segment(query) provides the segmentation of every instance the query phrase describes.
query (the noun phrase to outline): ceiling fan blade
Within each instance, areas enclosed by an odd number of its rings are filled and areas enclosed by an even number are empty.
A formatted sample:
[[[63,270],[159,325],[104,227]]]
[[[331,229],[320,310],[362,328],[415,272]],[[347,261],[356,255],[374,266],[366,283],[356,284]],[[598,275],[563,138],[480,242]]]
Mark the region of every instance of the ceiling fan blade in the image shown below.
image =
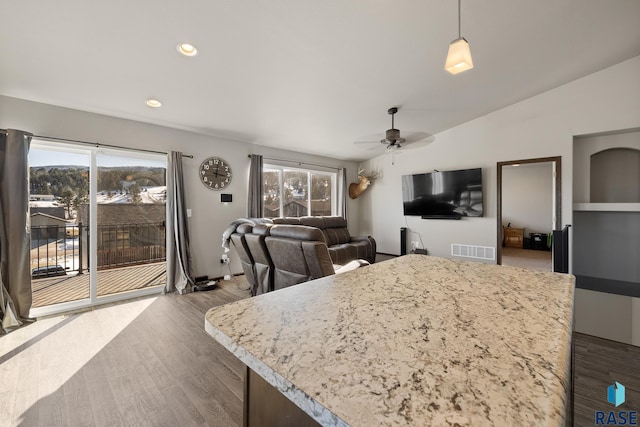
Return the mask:
[[[407,132],[402,135],[405,140],[404,144],[412,143],[426,140],[425,142],[429,143],[434,141],[435,137],[433,135],[426,132]]]
[[[426,146],[435,140],[435,136],[424,132],[415,132],[411,133],[408,133],[408,135],[404,142],[400,143],[398,148],[396,146],[396,152],[407,149],[414,149]]]
[[[369,134],[361,137],[354,141],[354,144],[377,143],[380,144],[380,140],[384,139],[385,135],[384,133],[375,133],[373,134]]]

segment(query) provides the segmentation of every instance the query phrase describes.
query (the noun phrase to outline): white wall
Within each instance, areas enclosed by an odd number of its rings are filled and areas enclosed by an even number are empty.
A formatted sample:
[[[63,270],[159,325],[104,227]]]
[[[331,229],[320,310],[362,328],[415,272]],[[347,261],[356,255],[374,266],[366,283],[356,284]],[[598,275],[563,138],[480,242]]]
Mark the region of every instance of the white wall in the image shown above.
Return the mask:
[[[451,243],[463,243],[497,247],[496,195],[496,162],[558,156],[562,156],[562,217],[559,225],[570,224],[572,220],[573,166],[573,136],[640,127],[640,56],[629,60],[435,135],[435,141],[425,147],[408,150],[402,155],[397,156],[393,166],[389,156],[380,156],[360,165],[366,168],[382,169],[382,176],[363,197],[361,224],[370,225],[372,235],[377,239],[379,252],[399,253],[399,228],[405,225],[421,235],[430,253],[439,256],[449,256]],[[401,175],[430,171],[471,168],[483,167],[485,216],[481,218],[468,218],[458,221],[425,220],[402,216]],[[577,305],[589,300],[597,307],[598,293],[594,296],[578,289]],[[632,303],[633,311],[622,321],[631,323],[640,317],[636,312],[640,304]],[[606,313],[581,311],[576,307],[576,314],[595,317],[605,317]],[[586,324],[578,319],[577,325]],[[597,332],[584,329],[586,333]]]
[[[505,226],[510,222],[513,227],[524,228],[524,237],[528,237],[530,233],[548,233],[552,231],[553,207],[553,162],[522,164],[518,166],[503,166],[502,171],[502,221]]]
[[[240,142],[224,140],[181,130],[27,101],[8,97],[0,96],[0,128],[20,129],[38,135],[103,143],[133,148],[155,150],[164,152],[174,150],[193,155],[193,159],[183,159],[187,207],[192,209],[193,215],[190,219],[191,248],[194,264],[194,275],[216,277],[225,274],[219,261],[222,254],[221,237],[224,230],[233,219],[247,216],[247,190],[249,161],[248,154],[262,154],[266,156],[338,167],[347,167],[349,181],[356,181],[357,165],[351,162],[268,148]],[[209,190],[199,181],[198,168],[203,160],[211,156],[220,156],[229,162],[235,175],[225,193],[233,193],[233,202],[229,204],[220,203],[220,192]],[[359,202],[349,200],[348,208],[350,233],[355,234],[359,232]],[[231,251],[231,266],[233,274],[243,272],[234,250]]]

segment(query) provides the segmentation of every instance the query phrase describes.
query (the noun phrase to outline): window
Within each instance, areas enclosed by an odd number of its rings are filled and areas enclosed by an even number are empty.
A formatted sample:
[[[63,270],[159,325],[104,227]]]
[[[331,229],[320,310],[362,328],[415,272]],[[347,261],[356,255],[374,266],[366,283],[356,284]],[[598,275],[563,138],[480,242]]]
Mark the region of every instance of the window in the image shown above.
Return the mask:
[[[320,216],[335,215],[337,209],[336,194],[337,176],[335,172],[331,172],[285,167],[265,164],[263,171],[264,193],[263,205],[264,209],[264,216],[269,218],[285,216],[295,217],[308,216]]]
[[[101,227],[104,229],[99,231],[98,243],[98,247],[105,249],[109,249],[130,248],[130,232],[127,230],[103,230],[108,227]]]

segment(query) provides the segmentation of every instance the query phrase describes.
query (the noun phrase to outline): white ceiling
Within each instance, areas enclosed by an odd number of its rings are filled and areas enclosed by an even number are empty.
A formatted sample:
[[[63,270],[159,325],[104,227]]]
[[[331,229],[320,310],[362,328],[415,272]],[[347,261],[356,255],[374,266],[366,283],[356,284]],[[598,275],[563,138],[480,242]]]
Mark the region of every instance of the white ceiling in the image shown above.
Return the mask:
[[[390,125],[387,108],[400,105],[395,126],[403,131],[438,132],[630,58],[640,55],[640,0],[463,0],[462,5],[462,35],[470,42],[475,68],[452,77],[443,68],[449,42],[457,37],[457,2],[453,0],[235,0],[157,0],[131,1],[47,0],[7,1],[0,3],[0,94],[199,132],[229,139],[351,160],[364,160],[384,152],[383,144],[353,144],[357,140],[381,136]],[[194,42],[200,53],[194,58],[181,57],[175,49],[178,42]],[[165,104],[160,110],[147,107],[143,101],[153,95]]]

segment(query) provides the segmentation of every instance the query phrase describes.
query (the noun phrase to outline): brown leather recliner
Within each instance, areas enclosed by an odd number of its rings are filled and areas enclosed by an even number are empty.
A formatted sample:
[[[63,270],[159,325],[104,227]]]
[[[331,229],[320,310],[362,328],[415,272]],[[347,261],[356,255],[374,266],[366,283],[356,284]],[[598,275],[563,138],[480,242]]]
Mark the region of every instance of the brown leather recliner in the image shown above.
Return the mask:
[[[300,283],[334,274],[334,267],[321,231],[317,228],[298,225],[273,225],[269,231],[269,235],[265,237],[265,243],[274,265],[273,289],[277,290]]]
[[[255,265],[254,260],[247,244],[246,237],[247,233],[251,233],[253,228],[252,224],[245,223],[238,226],[235,231],[230,237],[238,255],[247,281],[250,285],[251,295],[255,296],[257,292],[257,286]]]
[[[323,239],[327,246],[333,263],[335,264],[344,265],[353,260],[362,259],[366,260],[370,263],[375,262],[376,250],[376,243],[374,238],[370,236],[363,236],[355,237],[350,235],[347,226],[347,221],[343,217],[337,216],[307,216],[303,217],[282,217],[273,219],[274,224],[296,224],[315,227],[321,230]]]
[[[237,252],[244,272],[253,296],[323,277],[352,270],[370,264],[367,260],[359,259],[353,260],[343,265],[334,265],[330,255],[321,230],[316,227],[297,225],[263,225],[241,224],[230,237]]]
[[[245,235],[247,245],[254,262],[254,268],[256,284],[256,295],[272,291],[274,290],[274,265],[266,245],[265,239],[270,233],[271,225],[257,225],[253,227],[252,232]]]

